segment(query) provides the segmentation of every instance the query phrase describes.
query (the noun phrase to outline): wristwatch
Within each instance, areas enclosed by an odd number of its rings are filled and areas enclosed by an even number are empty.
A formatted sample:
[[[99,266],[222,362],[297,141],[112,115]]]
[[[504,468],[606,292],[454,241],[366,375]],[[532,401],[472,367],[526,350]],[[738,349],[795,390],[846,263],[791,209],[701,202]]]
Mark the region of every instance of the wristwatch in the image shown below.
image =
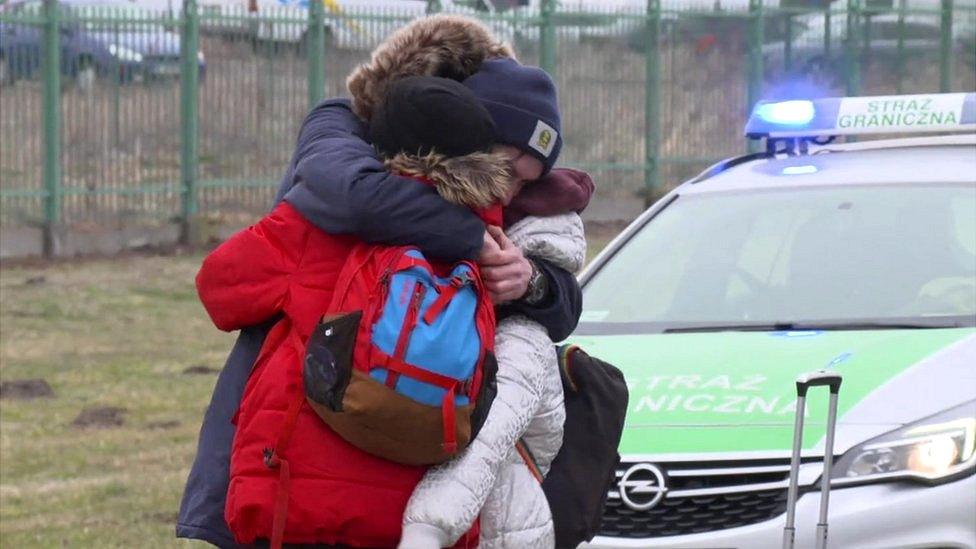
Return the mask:
[[[532,270],[529,280],[526,292],[519,300],[530,305],[534,305],[540,303],[548,295],[548,281],[545,275],[538,266],[532,259],[528,259]]]

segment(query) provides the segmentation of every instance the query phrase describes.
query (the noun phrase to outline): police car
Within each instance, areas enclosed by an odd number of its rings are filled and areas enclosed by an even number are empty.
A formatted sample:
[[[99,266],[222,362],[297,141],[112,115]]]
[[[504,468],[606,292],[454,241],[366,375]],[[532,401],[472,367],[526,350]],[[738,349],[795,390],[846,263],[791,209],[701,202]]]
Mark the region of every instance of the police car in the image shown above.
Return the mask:
[[[831,483],[829,537],[834,548],[976,547],[976,132],[976,93],[760,102],[748,122],[748,137],[766,140],[763,151],[724,161],[682,185],[651,207],[602,252],[583,274],[584,312],[573,342],[624,370],[630,389],[629,411],[620,448],[622,458],[593,547],[778,547],[782,543],[796,396],[794,381],[799,373],[826,368],[843,374]],[[827,398],[808,401],[799,482],[796,545],[814,546],[823,455]],[[950,135],[835,143],[837,136],[937,131]]]

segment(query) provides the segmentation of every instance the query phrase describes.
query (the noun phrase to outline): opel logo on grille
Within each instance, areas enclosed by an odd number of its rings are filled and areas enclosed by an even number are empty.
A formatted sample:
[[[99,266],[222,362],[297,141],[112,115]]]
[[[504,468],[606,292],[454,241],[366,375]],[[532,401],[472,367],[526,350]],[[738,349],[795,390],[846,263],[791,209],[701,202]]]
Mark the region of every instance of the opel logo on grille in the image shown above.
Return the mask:
[[[624,474],[619,482],[620,495],[625,504],[633,510],[642,511],[649,510],[659,503],[667,491],[664,476],[660,468],[652,464],[644,463],[632,466]]]

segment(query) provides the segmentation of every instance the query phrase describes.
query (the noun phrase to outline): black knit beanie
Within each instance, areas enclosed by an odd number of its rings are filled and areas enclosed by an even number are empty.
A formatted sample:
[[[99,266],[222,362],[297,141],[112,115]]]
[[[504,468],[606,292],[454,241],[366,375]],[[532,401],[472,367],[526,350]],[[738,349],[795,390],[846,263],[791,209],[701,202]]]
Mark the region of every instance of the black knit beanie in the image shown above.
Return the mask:
[[[488,152],[495,143],[496,132],[492,117],[473,92],[457,81],[445,78],[426,76],[411,76],[395,81],[388,89],[384,99],[378,107],[370,121],[370,139],[383,157],[392,157],[401,152],[411,155],[424,156],[433,151],[451,157],[463,156],[476,152]]]
[[[490,113],[497,129],[499,142],[511,145],[539,159],[544,165],[544,173],[548,173],[556,162],[562,146],[561,127],[555,84],[547,73],[539,68],[522,65],[511,58],[486,60],[476,73],[464,81],[464,85],[470,88]]]

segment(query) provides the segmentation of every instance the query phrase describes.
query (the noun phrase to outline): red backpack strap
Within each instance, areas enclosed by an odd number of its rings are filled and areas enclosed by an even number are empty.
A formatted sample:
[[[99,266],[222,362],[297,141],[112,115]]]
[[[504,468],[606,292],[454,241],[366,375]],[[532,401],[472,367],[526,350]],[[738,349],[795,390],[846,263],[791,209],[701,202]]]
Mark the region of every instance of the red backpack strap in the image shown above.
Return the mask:
[[[516,449],[528,468],[533,477],[542,485],[544,478],[536,462],[534,457],[523,440],[519,439],[516,443]]]
[[[423,286],[418,282],[414,287],[411,298],[410,305],[408,309],[404,323],[396,343],[393,356],[397,361],[404,362],[410,338],[413,333],[418,321],[418,317],[421,300],[423,296],[421,292]],[[390,369],[387,373],[386,384],[390,389],[394,389],[400,374],[400,370]],[[407,256],[403,256],[404,259],[412,259]]]
[[[266,467],[279,469],[279,477],[275,499],[272,531],[271,544],[271,549],[281,549],[288,508],[290,485],[290,466],[288,460],[280,454],[288,447],[291,436],[294,431],[297,419],[305,401],[305,396],[300,390],[298,396],[292,400],[287,411],[285,420],[275,446],[264,450],[264,460]]]
[[[390,375],[394,374],[402,375],[432,385],[440,387],[446,390],[442,403],[443,449],[449,456],[457,453],[456,428],[456,414],[455,399],[459,382],[455,379],[412,365],[397,357],[388,355],[375,346],[371,350],[370,365],[387,369]]]
[[[474,275],[474,282],[479,294],[478,311],[476,315],[476,326],[481,342],[481,351],[477,368],[473,377],[470,389],[469,396],[473,398],[481,392],[484,379],[484,364],[488,354],[494,354],[494,346],[496,330],[496,320],[494,306],[481,280],[480,271],[476,265],[471,264]]]
[[[306,401],[303,389],[299,382],[295,397],[290,401],[278,438],[273,447],[264,449],[264,462],[267,467],[279,469],[279,478],[276,490],[271,539],[271,549],[281,549],[282,547],[288,508],[290,487],[290,466],[288,460],[281,454],[287,450],[296,426],[298,417]],[[293,326],[291,339],[299,352],[299,356],[304,356],[305,347]]]
[[[288,460],[280,460],[278,466],[280,471],[278,484],[276,490],[271,541],[270,549],[281,549],[283,545],[283,538],[287,515],[290,487],[290,468]]]
[[[455,408],[456,384],[449,389],[445,393],[441,408],[442,412],[443,441],[442,448],[447,455],[453,455],[457,452],[456,427],[456,410]]]
[[[428,261],[407,255],[406,253],[414,248],[405,247],[399,249],[398,253],[402,254],[392,269],[395,273],[415,267],[420,267],[428,272],[432,272],[432,269]]]
[[[438,286],[437,289],[439,296],[428,310],[423,319],[426,324],[431,325],[443,311],[460,289],[471,282],[471,278],[466,274],[452,277],[447,285]]]

